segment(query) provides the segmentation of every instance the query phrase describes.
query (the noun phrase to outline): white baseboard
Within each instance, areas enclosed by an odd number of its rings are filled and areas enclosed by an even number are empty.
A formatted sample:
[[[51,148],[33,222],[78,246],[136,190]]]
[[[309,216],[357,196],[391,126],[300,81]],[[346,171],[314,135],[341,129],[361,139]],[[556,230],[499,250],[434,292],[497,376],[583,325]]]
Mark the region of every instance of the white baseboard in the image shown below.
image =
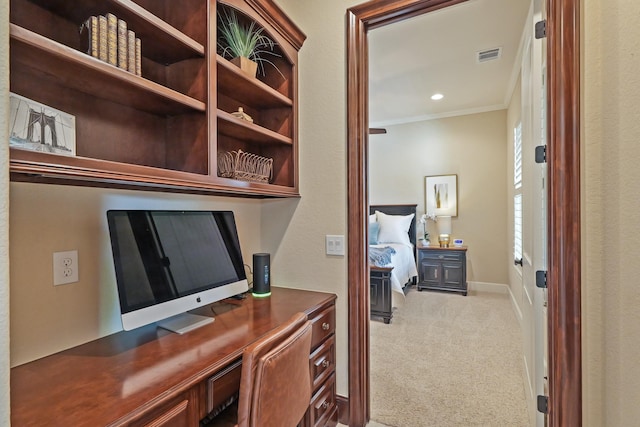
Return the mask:
[[[511,293],[511,288],[509,288],[509,292],[510,298],[512,305],[513,310],[519,323],[521,330],[523,329],[523,314],[521,310],[520,306],[517,302],[512,292]]]
[[[514,313],[516,316],[521,327],[522,327],[522,323],[523,315],[521,311],[519,306],[516,301],[510,287],[505,284],[494,283],[484,282],[478,282],[468,281],[469,291],[486,292],[498,293],[503,294],[508,294],[511,302]]]
[[[508,285],[504,284],[493,283],[485,282],[478,282],[468,281],[468,287],[470,291],[488,292],[504,294],[509,293],[509,289]]]
[[[531,413],[536,414],[537,410],[536,406],[537,402],[536,396],[534,390],[534,385],[531,383],[530,378],[529,367],[527,363],[526,357],[523,356],[523,371],[525,391],[525,400],[526,400],[529,418],[531,419]],[[535,420],[535,414],[534,417]]]

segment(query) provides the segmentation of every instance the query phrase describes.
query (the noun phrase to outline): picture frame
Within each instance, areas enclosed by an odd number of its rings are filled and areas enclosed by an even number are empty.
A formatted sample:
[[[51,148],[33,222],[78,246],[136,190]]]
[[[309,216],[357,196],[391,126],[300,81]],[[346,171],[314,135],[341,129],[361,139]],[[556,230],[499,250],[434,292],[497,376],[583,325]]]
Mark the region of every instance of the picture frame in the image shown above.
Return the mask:
[[[10,147],[33,151],[71,156],[76,156],[76,139],[75,116],[11,92],[9,98],[10,125],[9,140]]]
[[[457,217],[457,174],[444,175],[425,176],[425,199],[426,207],[425,211],[428,215],[439,216],[448,216]]]

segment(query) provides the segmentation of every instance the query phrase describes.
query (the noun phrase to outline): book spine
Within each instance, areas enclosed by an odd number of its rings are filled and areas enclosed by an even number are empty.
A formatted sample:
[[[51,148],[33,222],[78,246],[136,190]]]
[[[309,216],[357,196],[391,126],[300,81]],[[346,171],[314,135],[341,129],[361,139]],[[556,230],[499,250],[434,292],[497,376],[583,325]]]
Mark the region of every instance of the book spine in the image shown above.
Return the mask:
[[[123,19],[118,19],[117,24],[118,63],[118,67],[127,70],[128,66],[128,60],[127,55],[128,47],[127,28],[127,24]]]
[[[98,46],[99,54],[98,58],[101,60],[106,62],[108,58],[108,53],[107,30],[107,20],[105,16],[99,16],[98,19],[99,26],[98,33]]]
[[[107,62],[112,65],[117,66],[118,61],[117,56],[117,17],[109,12],[106,16],[107,20],[107,41],[108,57]]]
[[[141,76],[141,42],[140,38],[136,38],[135,41],[135,74],[139,76]]]
[[[127,34],[128,54],[128,65],[127,67],[128,71],[134,74],[136,73],[136,59],[135,34],[132,30],[128,30]]]
[[[92,16],[88,19],[90,19],[90,42],[91,56],[98,58],[99,53],[99,44],[98,29],[99,31],[98,24],[98,19],[96,16]]]
[[[98,20],[96,16],[91,16],[82,24],[80,28],[81,42],[81,50],[90,55],[97,58],[99,53],[98,50]]]

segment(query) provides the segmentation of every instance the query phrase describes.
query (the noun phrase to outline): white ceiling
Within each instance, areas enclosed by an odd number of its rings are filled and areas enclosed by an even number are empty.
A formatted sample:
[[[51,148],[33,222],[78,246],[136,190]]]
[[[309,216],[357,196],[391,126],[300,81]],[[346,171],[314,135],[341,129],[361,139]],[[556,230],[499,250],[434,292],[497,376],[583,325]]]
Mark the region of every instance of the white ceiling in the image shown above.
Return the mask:
[[[369,110],[370,126],[375,127],[506,108],[513,86],[517,80],[521,53],[519,49],[530,0],[472,0],[463,3],[369,31]],[[502,58],[490,62],[478,63],[476,59],[478,51],[502,47]],[[444,99],[435,102],[429,98],[435,93],[443,93]]]

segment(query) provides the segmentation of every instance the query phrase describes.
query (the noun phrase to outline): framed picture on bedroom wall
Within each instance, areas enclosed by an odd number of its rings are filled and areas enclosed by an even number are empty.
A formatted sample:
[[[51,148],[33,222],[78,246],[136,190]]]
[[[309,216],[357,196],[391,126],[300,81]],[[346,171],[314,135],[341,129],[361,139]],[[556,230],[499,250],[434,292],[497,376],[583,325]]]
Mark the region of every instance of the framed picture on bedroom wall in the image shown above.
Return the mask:
[[[426,214],[437,216],[457,216],[457,174],[447,175],[425,176],[425,190]]]

